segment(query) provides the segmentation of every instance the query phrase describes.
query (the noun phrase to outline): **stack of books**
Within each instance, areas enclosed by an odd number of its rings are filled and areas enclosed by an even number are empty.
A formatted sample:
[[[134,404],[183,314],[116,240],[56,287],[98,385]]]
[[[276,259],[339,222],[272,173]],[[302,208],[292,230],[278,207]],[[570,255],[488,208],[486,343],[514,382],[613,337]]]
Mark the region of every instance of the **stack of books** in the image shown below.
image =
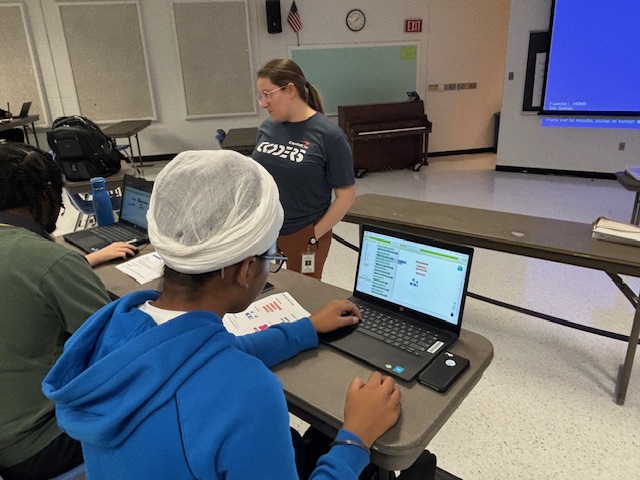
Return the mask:
[[[613,242],[640,246],[640,226],[620,222],[603,217],[599,217],[593,225],[592,238],[602,240]]]

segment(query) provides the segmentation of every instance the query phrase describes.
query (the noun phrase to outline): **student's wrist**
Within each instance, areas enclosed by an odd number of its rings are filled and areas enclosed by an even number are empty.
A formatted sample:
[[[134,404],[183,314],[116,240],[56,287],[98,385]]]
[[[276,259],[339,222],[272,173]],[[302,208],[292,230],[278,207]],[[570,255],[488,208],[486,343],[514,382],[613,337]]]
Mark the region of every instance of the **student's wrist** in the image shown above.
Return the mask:
[[[342,445],[349,446],[360,449],[364,451],[369,455],[371,454],[371,450],[360,441],[358,440],[343,439],[345,440],[335,440],[330,444],[330,448],[337,445]]]
[[[335,440],[350,440],[355,441],[362,444],[365,449],[370,450],[372,446],[376,439],[367,439],[366,436],[359,433],[356,433],[357,429],[353,429],[349,427],[349,425],[345,424],[335,437]]]

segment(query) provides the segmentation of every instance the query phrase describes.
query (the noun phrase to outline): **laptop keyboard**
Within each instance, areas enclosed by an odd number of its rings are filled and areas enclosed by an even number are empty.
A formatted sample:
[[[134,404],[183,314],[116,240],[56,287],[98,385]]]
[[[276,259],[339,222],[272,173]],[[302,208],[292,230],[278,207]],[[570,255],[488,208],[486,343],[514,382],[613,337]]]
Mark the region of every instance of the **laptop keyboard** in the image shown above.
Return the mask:
[[[135,238],[135,234],[128,230],[118,225],[114,224],[113,225],[105,226],[95,230],[93,233],[99,237],[106,241],[112,242],[129,241]]]
[[[364,320],[358,325],[358,329],[361,333],[369,335],[404,351],[419,356],[426,352],[433,353],[437,351],[444,343],[438,340],[436,334],[432,332],[425,327],[404,322],[382,312],[358,305],[358,307]]]

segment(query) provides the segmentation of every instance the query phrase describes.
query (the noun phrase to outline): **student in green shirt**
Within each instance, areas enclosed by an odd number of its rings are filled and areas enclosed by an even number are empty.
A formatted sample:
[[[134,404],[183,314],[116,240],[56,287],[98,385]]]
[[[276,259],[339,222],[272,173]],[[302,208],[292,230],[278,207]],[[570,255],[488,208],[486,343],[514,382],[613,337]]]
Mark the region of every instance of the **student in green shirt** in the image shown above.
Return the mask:
[[[51,236],[62,204],[62,174],[52,157],[33,147],[17,143],[0,144],[0,475],[4,480],[19,479],[23,480],[51,478],[83,462],[80,444],[63,433],[57,426],[53,404],[41,392],[41,382],[61,353],[65,340],[92,314],[110,301],[107,291],[91,268],[89,261],[102,261],[119,256],[116,247],[96,258],[89,259],[53,241]]]

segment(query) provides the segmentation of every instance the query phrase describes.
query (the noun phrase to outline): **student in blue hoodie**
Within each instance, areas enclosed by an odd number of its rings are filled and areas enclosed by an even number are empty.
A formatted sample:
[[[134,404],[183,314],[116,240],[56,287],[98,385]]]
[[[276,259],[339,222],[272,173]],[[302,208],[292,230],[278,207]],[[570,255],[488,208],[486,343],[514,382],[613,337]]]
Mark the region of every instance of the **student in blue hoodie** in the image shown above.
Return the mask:
[[[277,186],[266,170],[254,161],[232,151],[183,151],[156,178],[148,216],[150,241],[166,264],[162,291],[140,291],[128,295],[96,312],[65,345],[64,353],[42,383],[45,395],[55,402],[58,422],[63,431],[81,441],[89,480],[157,478],[194,479],[298,479],[285,397],[279,379],[268,369],[302,351],[318,346],[318,334],[360,321],[360,312],[347,300],[334,300],[306,319],[278,325],[254,334],[238,337],[226,332],[221,319],[225,313],[242,311],[260,294],[270,272],[279,268],[284,260],[274,245],[283,221]],[[348,388],[344,423],[328,453],[320,458],[311,479],[355,479],[369,462],[369,449],[375,440],[397,422],[401,410],[400,393],[394,381],[375,372],[366,382],[355,378]]]

